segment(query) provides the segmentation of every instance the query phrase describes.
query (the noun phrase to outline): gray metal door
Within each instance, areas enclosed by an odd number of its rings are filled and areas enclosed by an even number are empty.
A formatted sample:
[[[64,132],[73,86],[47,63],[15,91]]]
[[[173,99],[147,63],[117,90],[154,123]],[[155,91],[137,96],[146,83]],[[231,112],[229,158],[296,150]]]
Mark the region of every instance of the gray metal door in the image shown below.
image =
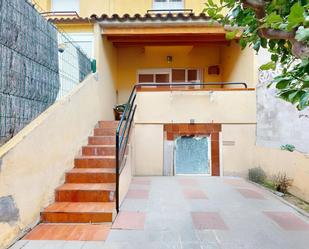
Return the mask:
[[[175,144],[175,174],[211,174],[210,169],[209,164],[210,166],[210,137],[203,137],[183,136],[176,139]]]

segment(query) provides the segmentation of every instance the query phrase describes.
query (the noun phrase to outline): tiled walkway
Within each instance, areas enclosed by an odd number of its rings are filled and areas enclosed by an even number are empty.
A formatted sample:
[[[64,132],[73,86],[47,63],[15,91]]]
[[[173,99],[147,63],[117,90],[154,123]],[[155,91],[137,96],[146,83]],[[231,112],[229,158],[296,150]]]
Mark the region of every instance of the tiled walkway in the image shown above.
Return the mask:
[[[114,249],[124,248],[129,249],[186,249],[293,249],[309,249],[309,220],[279,200],[271,194],[241,179],[233,178],[199,177],[150,177],[148,178],[135,178],[132,183],[128,194],[122,206],[121,211],[116,220],[106,242],[32,241],[22,240],[12,248],[37,249],[59,248],[64,249],[87,249],[91,248]]]

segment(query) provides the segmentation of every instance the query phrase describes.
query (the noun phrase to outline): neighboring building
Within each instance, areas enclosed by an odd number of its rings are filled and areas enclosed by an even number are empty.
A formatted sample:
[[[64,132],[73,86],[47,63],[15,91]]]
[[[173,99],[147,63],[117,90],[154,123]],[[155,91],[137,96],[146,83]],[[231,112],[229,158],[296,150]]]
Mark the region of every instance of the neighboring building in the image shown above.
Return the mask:
[[[97,73],[88,77],[71,95],[51,108],[0,150],[0,168],[6,177],[0,183],[0,188],[6,196],[13,196],[21,213],[16,225],[11,227],[12,232],[10,239],[35,222],[43,208],[50,204],[54,196],[54,190],[62,181],[65,171],[72,169],[74,155],[85,143],[92,127],[97,124],[93,135],[89,137],[88,142],[74,162],[76,169],[66,174],[66,182],[84,184],[88,180],[92,182],[101,177],[113,184],[118,178],[110,172],[92,171],[87,168],[116,167],[119,171],[119,188],[99,189],[71,189],[69,184],[56,189],[56,200],[70,202],[78,202],[98,200],[109,202],[122,201],[126,193],[132,176],[159,176],[183,174],[217,176],[241,176],[246,177],[250,168],[261,166],[270,174],[285,170],[294,180],[291,192],[309,201],[309,189],[308,158],[297,152],[292,153],[256,146],[256,86],[258,82],[258,58],[251,47],[242,51],[236,40],[232,41],[225,40],[226,31],[202,12],[204,0],[48,0],[35,0],[42,8],[42,14],[61,29],[71,35],[74,43],[78,45],[91,57],[96,60]],[[114,105],[127,103],[130,98],[130,111],[123,123],[124,138],[115,139],[117,123],[105,122],[114,120]],[[42,221],[67,222],[64,210],[55,214],[52,208],[42,214]],[[113,219],[114,205],[111,210],[103,210],[109,214],[103,218]],[[19,182],[11,188],[6,188],[18,177]],[[32,192],[29,197],[24,198],[22,191]],[[145,85],[132,92],[137,83]],[[89,223],[93,217],[81,216]],[[81,218],[79,212],[72,220]],[[86,175],[81,171],[85,168],[89,170]],[[35,208],[29,209],[30,200]],[[115,153],[115,142],[119,150]],[[97,120],[106,120],[98,124]]]

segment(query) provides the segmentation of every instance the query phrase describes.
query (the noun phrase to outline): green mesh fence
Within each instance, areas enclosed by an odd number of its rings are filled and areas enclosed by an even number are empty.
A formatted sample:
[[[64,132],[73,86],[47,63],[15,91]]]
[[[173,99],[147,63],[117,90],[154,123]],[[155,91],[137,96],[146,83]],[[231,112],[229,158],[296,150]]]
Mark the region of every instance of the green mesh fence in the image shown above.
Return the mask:
[[[0,0],[0,145],[8,140],[56,101],[67,94],[89,74],[91,73],[91,61],[82,51],[71,42],[69,38],[55,28],[55,26],[45,20],[29,2],[25,0]]]

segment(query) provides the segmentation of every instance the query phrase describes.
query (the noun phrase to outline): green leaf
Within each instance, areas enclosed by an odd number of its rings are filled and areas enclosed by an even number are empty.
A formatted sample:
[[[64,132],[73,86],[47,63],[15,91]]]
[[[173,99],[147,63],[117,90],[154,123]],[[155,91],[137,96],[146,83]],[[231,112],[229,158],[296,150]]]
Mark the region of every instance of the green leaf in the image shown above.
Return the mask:
[[[239,43],[242,49],[244,49],[247,45],[247,41],[246,40],[242,38],[242,39],[239,40]]]
[[[300,110],[302,110],[306,108],[307,106],[308,108],[309,102],[309,92],[305,92],[300,98],[299,103],[300,104],[296,107]]]
[[[233,40],[236,36],[238,32],[238,30],[234,30],[234,31],[227,32],[226,35],[226,39],[229,40]]]
[[[305,17],[304,16],[305,10],[303,6],[301,6],[299,2],[297,2],[291,7],[291,11],[287,19],[288,20],[288,24],[287,29],[290,31],[294,28],[298,26],[304,22],[305,21]]]
[[[283,23],[283,20],[281,16],[277,14],[275,13],[277,12],[272,12],[272,13],[267,16],[266,15],[265,21],[268,27],[277,28],[279,28],[279,25]]]
[[[271,60],[275,62],[277,62],[279,58],[277,54],[272,54],[271,56]]]
[[[214,2],[212,1],[214,0],[208,0],[209,7],[210,6],[215,6]]]
[[[275,70],[276,68],[276,63],[272,61],[269,62],[265,64],[260,67],[260,70]]]
[[[267,48],[267,39],[263,38],[261,38],[261,45],[263,48]]]
[[[281,80],[283,81],[279,81],[276,85],[276,88],[281,90],[286,88],[289,84],[291,81],[289,80]]]
[[[305,41],[309,40],[309,28],[305,28],[302,26],[300,26],[297,31],[296,34],[295,38],[299,41]]]
[[[261,42],[259,39],[258,41],[254,43],[253,49],[257,52],[258,52],[261,46]]]

